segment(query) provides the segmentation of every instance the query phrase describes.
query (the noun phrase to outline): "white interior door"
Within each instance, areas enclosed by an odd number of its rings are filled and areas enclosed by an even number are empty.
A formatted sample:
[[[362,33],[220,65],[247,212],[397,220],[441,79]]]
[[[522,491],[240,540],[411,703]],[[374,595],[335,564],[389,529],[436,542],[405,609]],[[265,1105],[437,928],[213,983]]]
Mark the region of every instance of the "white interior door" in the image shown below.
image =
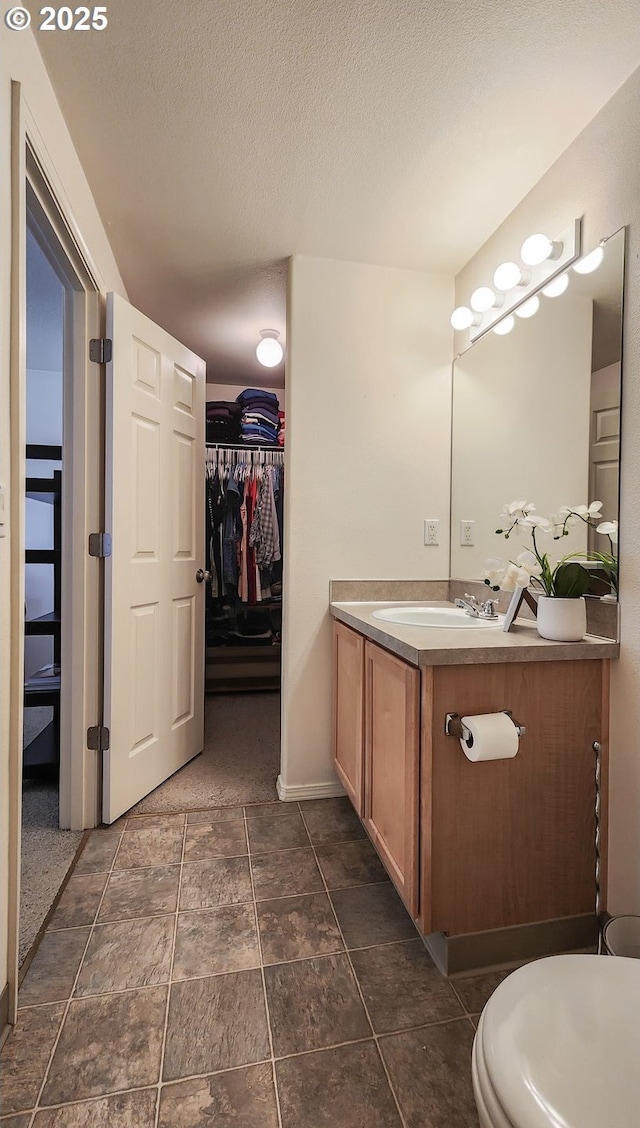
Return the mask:
[[[110,731],[110,748],[104,753],[103,820],[109,824],[202,750],[204,713],[204,585],[196,580],[196,571],[204,565],[204,441],[205,363],[116,294],[107,297],[107,336],[113,341],[113,358],[107,367],[106,486],[106,531],[112,536],[112,555],[105,562],[105,725]]]
[[[602,520],[618,520],[619,461],[620,439],[620,364],[616,363],[593,373],[591,393],[591,427],[589,500],[599,500],[603,503]],[[589,550],[608,551],[609,545],[607,539],[589,530]]]

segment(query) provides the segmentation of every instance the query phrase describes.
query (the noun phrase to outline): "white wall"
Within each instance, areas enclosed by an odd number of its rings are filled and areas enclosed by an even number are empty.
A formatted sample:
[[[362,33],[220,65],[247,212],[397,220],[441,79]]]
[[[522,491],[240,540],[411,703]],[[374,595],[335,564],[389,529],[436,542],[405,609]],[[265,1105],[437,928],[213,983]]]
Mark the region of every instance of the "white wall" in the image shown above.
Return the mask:
[[[72,211],[98,269],[102,288],[126,293],[85,177],[77,157],[31,31],[17,33],[9,31],[0,20],[0,244],[4,249],[0,262],[0,293],[4,296],[0,305],[0,482],[10,491],[10,406],[9,383],[10,361],[10,258],[8,250],[11,240],[11,79],[22,82],[23,94],[50,158],[54,162],[65,199]],[[9,672],[10,532],[0,542],[0,995],[7,979],[8,806],[9,706]]]
[[[640,469],[640,221],[640,148],[637,141],[640,118],[640,69],[636,71],[456,278],[456,302],[460,302],[478,285],[485,281],[498,263],[512,257],[526,235],[534,231],[559,232],[574,216],[584,216],[584,246],[589,249],[621,226],[628,225],[623,346],[623,408],[621,454],[621,537],[620,541],[622,653],[619,662],[612,662],[610,816],[609,911],[616,913],[640,913],[640,671]]]
[[[248,382],[238,385],[230,385],[206,382],[206,401],[219,400],[235,401],[240,393],[246,388],[257,388],[275,394],[278,398],[280,405],[280,409],[284,411],[284,404],[285,394],[284,387],[272,387],[266,382],[264,383],[260,381],[255,383]]]
[[[287,787],[329,784],[335,779],[331,761],[331,635],[328,601],[329,580],[344,578],[444,578],[448,576],[451,338],[449,316],[453,294],[453,279],[416,272],[297,256],[290,262],[286,405],[287,421],[283,666],[282,783]],[[423,519],[440,519],[440,547],[423,546]]]
[[[538,514],[549,517],[564,505],[581,505],[595,499],[588,498],[592,330],[592,300],[585,297],[566,294],[557,299],[544,299],[540,311],[531,319],[517,319],[513,331],[502,337],[490,331],[454,362],[452,490],[452,534],[451,576],[463,579],[479,579],[488,556],[512,561],[523,548],[531,549],[531,536],[517,529],[508,542],[495,535],[503,505],[519,497],[536,504]],[[557,556],[587,549],[587,526],[581,524],[559,545],[541,535],[537,538],[540,550]],[[473,546],[460,545],[460,520],[473,520]]]

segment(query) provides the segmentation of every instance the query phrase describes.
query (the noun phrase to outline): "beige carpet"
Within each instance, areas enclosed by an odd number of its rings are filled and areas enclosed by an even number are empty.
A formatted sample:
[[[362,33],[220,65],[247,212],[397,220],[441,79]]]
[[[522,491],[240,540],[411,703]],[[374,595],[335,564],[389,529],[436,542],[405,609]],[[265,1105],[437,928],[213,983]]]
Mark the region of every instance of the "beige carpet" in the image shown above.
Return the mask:
[[[57,783],[23,780],[21,880],[19,962],[22,964],[55,898],[66,874],[72,864],[83,832],[61,831],[58,826],[58,788]]]
[[[280,694],[276,692],[239,694],[210,695],[205,698],[205,747],[202,753],[149,795],[132,808],[132,813],[159,813],[276,800],[276,781],[280,768]]]

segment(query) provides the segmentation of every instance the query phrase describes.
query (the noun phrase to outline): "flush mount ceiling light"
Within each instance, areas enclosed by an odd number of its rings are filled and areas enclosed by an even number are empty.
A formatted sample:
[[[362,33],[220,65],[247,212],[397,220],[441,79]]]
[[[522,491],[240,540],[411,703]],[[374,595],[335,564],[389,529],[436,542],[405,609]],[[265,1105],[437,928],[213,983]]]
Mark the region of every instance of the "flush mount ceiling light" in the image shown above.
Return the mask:
[[[513,315],[509,315],[504,318],[493,327],[493,331],[498,335],[506,335],[512,331],[515,325],[515,319]]]
[[[587,274],[596,270],[600,265],[603,259],[604,252],[601,244],[591,252],[574,264],[573,268],[576,273],[583,274]]]
[[[538,296],[534,295],[515,310],[515,314],[520,318],[527,319],[535,315],[539,308],[540,302]]]
[[[497,308],[502,305],[504,300],[503,295],[498,295],[491,287],[485,286],[481,286],[471,293],[470,303],[472,310],[478,313],[483,313],[493,308]]]
[[[505,292],[519,286],[526,286],[530,280],[530,271],[524,270],[514,262],[509,261],[501,264],[495,271],[493,277],[493,283],[497,290]]]
[[[260,332],[261,339],[256,348],[256,356],[260,364],[268,368],[276,367],[282,360],[284,354],[282,346],[279,341],[279,332],[275,330],[265,329]]]
[[[552,240],[542,233],[537,233],[530,236],[523,242],[520,253],[523,264],[531,267],[539,265],[546,261],[558,258],[563,249],[563,243]]]
[[[554,279],[547,285],[542,288],[542,294],[551,298],[559,296],[566,291],[569,284],[569,275],[565,272]]]
[[[475,325],[479,325],[481,321],[481,317],[477,316],[472,310],[465,306],[460,306],[455,309],[452,314],[450,320],[451,325],[455,330],[462,331],[470,328]]]

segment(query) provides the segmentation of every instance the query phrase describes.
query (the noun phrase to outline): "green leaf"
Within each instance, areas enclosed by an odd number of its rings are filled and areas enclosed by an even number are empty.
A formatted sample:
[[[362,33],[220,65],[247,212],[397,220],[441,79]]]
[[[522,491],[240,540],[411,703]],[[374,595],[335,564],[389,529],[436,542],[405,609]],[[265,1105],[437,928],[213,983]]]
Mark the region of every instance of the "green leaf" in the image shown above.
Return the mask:
[[[558,598],[578,598],[584,595],[589,585],[590,580],[589,573],[577,561],[567,563],[559,563],[553,575],[553,594]]]

